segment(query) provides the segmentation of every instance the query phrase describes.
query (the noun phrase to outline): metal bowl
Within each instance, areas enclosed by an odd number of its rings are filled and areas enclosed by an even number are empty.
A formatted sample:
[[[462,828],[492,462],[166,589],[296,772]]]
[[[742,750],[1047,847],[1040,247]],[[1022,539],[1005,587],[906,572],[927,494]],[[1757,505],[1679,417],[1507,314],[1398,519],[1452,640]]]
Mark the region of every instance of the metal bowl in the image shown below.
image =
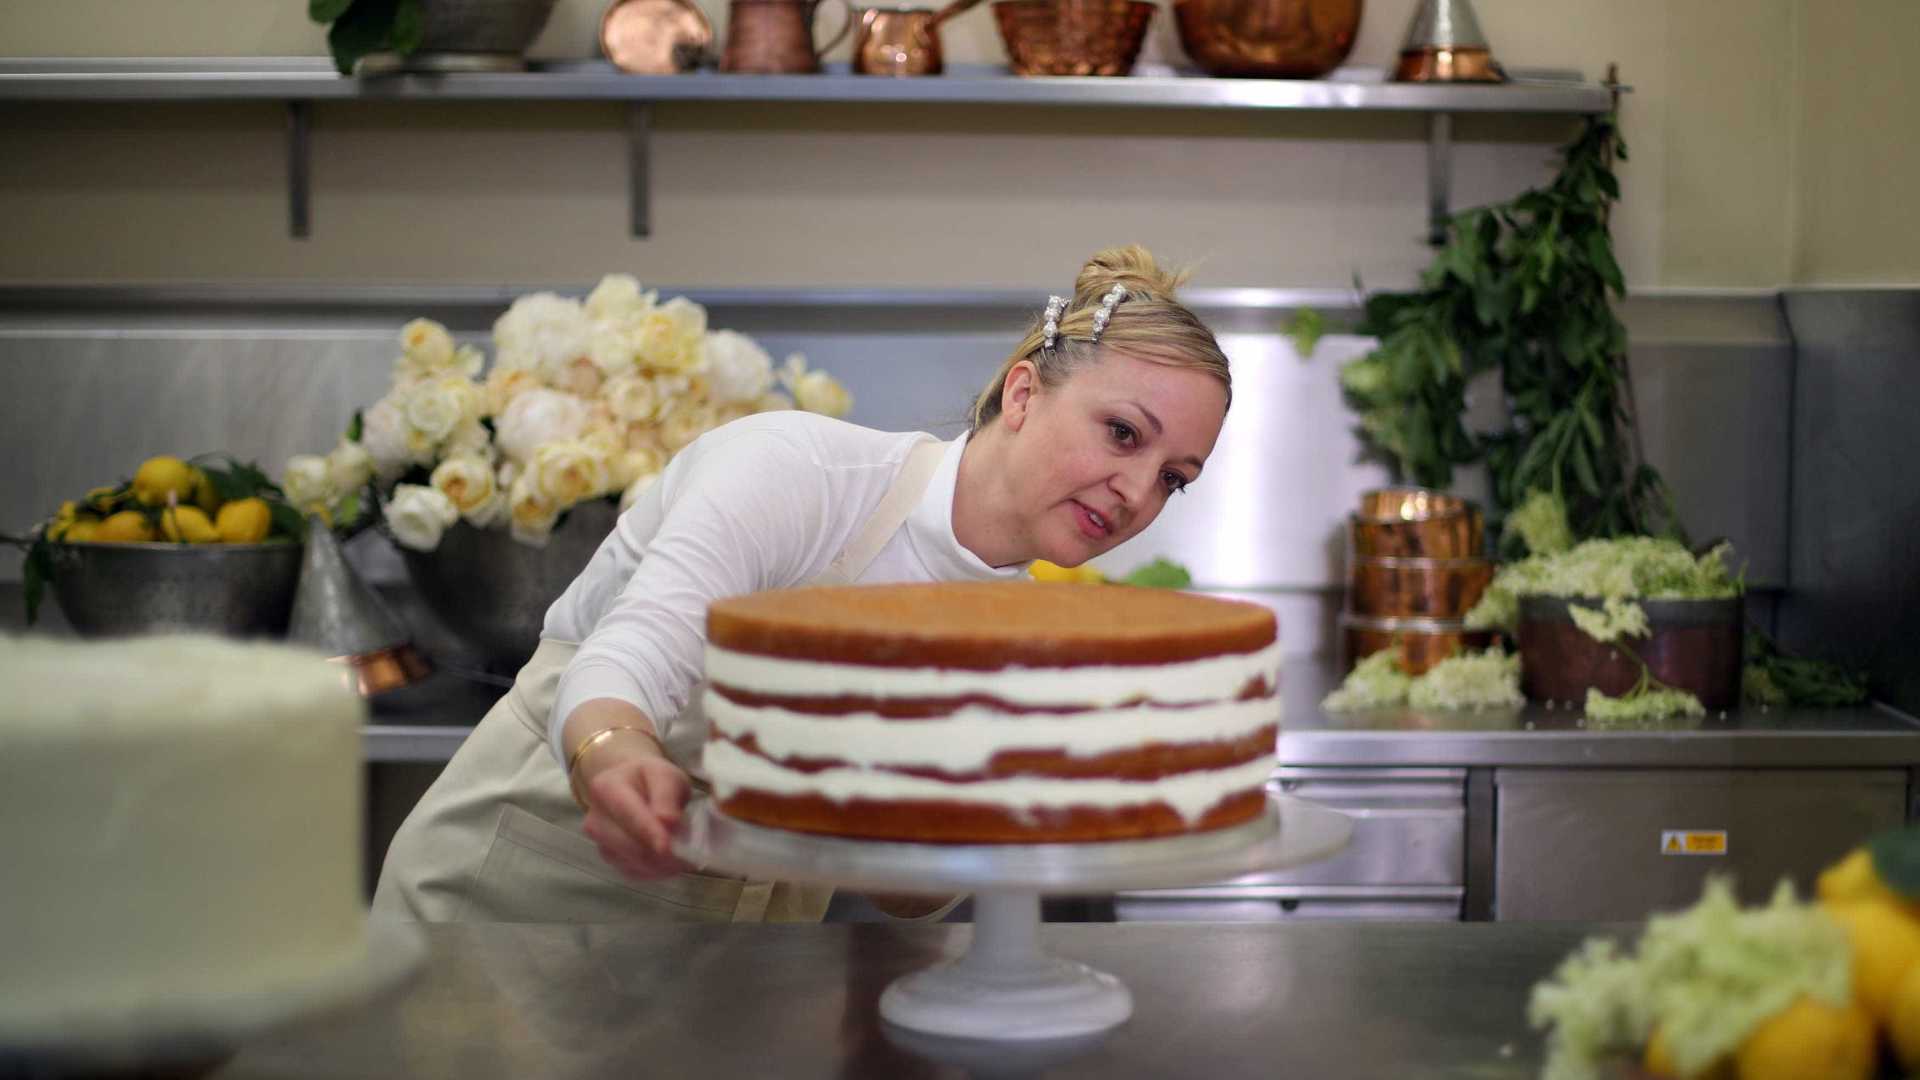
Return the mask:
[[[300,574],[303,546],[293,541],[252,544],[97,543],[51,543],[54,595],[69,624],[83,637],[114,636],[159,632],[197,631],[244,637],[285,635]]]
[[[614,525],[619,512],[613,503],[599,500],[570,508],[544,548],[516,542],[506,528],[478,529],[461,520],[447,530],[435,551],[422,552],[400,547],[404,563],[421,601],[457,636],[477,649],[489,669],[505,674],[516,672],[536,648],[547,610],[583,570]]]
[[[1014,74],[1064,76],[1124,76],[1131,72],[1156,6],[1147,0],[998,0],[991,6]]]
[[[1319,78],[1335,69],[1352,50],[1361,18],[1363,0],[1175,0],[1174,12],[1183,48],[1207,74],[1224,77]]]

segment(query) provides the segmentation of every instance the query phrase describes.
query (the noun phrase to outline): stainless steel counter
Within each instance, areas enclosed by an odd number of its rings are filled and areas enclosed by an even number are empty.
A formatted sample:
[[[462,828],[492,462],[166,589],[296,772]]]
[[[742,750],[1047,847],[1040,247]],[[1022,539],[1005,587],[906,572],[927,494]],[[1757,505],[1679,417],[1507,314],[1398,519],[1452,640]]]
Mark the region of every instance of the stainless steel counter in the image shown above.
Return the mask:
[[[1541,1041],[1524,1023],[1526,994],[1589,932],[1627,933],[1624,925],[1562,924],[1044,925],[1043,947],[1116,974],[1135,995],[1134,1017],[1107,1037],[1064,1061],[1038,1068],[1000,1054],[963,1069],[895,1046],[878,1018],[877,999],[889,980],[960,951],[972,928],[959,926],[649,926],[441,925],[428,927],[429,957],[420,979],[395,998],[251,1046],[213,1076],[226,1080],[257,1077],[632,1077],[926,1078],[971,1076],[1124,1077],[1532,1077],[1539,1072]]]
[[[1285,717],[1278,747],[1278,764],[1291,767],[1496,767],[1819,768],[1920,766],[1920,722],[1891,708],[1734,710],[1725,715],[1629,730],[1601,729],[1586,723],[1579,711],[1531,705],[1518,709],[1450,712],[1401,709],[1329,714],[1318,704],[1337,682],[1337,671],[1322,657],[1289,661],[1282,674]],[[445,673],[405,696],[378,701],[364,741],[369,761],[445,761],[501,691]]]

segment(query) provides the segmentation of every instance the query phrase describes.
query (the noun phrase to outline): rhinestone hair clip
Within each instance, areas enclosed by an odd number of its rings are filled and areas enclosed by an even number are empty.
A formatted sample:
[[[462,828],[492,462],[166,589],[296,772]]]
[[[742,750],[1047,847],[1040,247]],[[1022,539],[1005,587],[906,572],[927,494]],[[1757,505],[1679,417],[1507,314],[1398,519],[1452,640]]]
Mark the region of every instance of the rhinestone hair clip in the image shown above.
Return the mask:
[[[1056,345],[1059,331],[1058,320],[1063,313],[1067,303],[1066,298],[1056,295],[1050,295],[1044,316],[1043,337],[1043,349],[1052,350]]]
[[[1097,343],[1111,318],[1115,307],[1126,296],[1127,290],[1123,284],[1115,284],[1102,300],[1101,306],[1095,314],[1089,342]]]

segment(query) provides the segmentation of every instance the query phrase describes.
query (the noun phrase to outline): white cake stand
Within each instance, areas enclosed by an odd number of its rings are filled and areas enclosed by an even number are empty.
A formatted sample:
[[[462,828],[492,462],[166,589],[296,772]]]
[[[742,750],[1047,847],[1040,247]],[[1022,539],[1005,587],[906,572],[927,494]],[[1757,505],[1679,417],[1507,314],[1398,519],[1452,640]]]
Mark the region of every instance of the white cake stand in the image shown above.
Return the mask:
[[[1320,860],[1343,848],[1352,834],[1346,815],[1284,796],[1275,796],[1264,816],[1241,827],[1175,838],[1078,844],[990,845],[921,844],[841,839],[756,826],[728,818],[707,799],[693,801],[675,840],[674,853],[693,865],[758,879],[828,884],[853,890],[943,895],[973,893],[973,943],[964,955],[898,979],[885,989],[879,1006],[884,1019],[906,1029],[959,1038],[1003,1040],[1059,1039],[1105,1031],[1125,1021],[1132,1012],[1131,994],[1117,978],[1079,963],[1047,955],[1037,947],[1040,895],[1190,885]]]

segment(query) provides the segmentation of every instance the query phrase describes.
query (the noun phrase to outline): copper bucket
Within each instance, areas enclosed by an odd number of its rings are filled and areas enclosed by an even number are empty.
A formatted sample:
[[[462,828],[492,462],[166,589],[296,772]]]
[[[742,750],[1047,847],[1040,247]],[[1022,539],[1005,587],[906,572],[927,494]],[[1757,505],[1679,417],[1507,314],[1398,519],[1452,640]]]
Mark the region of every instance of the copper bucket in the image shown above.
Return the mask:
[[[1361,615],[1456,619],[1464,616],[1479,600],[1494,574],[1494,563],[1485,558],[1463,558],[1453,559],[1356,556],[1350,564],[1350,610]]]
[[[1013,73],[1020,75],[1087,76],[1123,76],[1131,72],[1156,6],[1147,0],[996,0],[992,7]]]
[[[1359,511],[1350,518],[1349,528],[1352,553],[1357,557],[1380,557],[1448,559],[1477,558],[1483,554],[1483,521],[1478,507],[1462,497],[1433,489],[1414,487],[1392,487],[1363,492]]]
[[[1340,618],[1345,646],[1345,666],[1349,671],[1360,659],[1390,648],[1397,651],[1399,667],[1409,675],[1420,675],[1448,657],[1485,649],[1493,643],[1494,635],[1491,630],[1467,630],[1459,620],[1376,617],[1342,613]]]
[[[1530,699],[1584,703],[1589,687],[1615,697],[1631,692],[1642,676],[1642,667],[1627,650],[1638,655],[1656,680],[1695,694],[1707,710],[1724,710],[1739,703],[1744,639],[1744,598],[1637,601],[1648,617],[1650,636],[1611,643],[1598,642],[1573,623],[1568,598],[1536,595],[1520,597],[1519,650],[1522,666],[1522,689]],[[1599,607],[1599,600],[1584,600],[1583,605]]]

